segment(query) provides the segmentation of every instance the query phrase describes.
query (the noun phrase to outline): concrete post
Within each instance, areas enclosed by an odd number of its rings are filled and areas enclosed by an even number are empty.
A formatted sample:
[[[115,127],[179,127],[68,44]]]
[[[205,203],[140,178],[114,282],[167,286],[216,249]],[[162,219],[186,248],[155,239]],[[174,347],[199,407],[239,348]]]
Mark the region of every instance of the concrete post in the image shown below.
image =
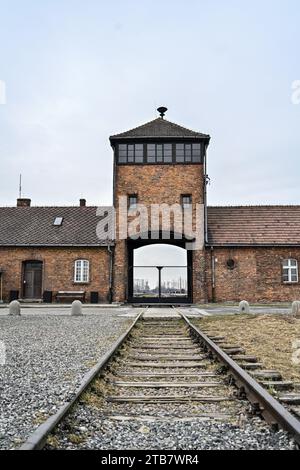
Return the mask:
[[[20,316],[21,314],[21,309],[20,304],[16,299],[9,304],[9,315],[14,316]]]
[[[82,310],[82,305],[81,301],[77,300],[74,300],[72,304],[71,315],[74,316],[79,316],[83,315]]]
[[[300,301],[294,301],[292,304],[292,315],[297,318],[300,318]]]
[[[248,314],[250,314],[250,307],[248,302],[246,301],[241,301],[239,305],[239,313]]]

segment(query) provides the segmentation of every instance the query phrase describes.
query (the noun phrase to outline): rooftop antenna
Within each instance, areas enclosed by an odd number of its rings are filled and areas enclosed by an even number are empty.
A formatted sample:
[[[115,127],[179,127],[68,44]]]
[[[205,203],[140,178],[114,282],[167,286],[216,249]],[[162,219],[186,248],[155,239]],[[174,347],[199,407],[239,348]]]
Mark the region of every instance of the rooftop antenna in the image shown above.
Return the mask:
[[[166,112],[167,112],[168,108],[162,106],[158,108],[157,109],[157,110],[160,114],[160,116],[163,120]]]
[[[19,197],[21,200],[22,196],[22,174],[20,174],[19,179]]]

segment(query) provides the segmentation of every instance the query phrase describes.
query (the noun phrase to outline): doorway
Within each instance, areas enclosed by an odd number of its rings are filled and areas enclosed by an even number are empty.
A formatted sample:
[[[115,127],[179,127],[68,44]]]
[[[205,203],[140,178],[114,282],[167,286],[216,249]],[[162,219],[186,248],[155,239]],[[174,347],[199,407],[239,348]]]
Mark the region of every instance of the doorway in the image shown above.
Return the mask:
[[[171,304],[191,302],[191,259],[187,250],[183,247],[174,244],[162,243],[155,243],[142,246],[132,246],[132,250],[129,253],[131,263],[129,265],[129,278],[128,301],[138,303],[166,303]]]
[[[42,295],[42,280],[43,266],[43,262],[39,261],[24,261],[23,280],[23,299],[41,299]]]

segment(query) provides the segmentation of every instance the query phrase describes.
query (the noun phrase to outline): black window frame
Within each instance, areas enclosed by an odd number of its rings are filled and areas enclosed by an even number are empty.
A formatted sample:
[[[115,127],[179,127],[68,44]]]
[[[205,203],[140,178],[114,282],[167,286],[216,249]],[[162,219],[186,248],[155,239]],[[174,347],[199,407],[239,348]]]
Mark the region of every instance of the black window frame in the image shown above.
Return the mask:
[[[119,143],[118,146],[118,163],[122,163],[127,164],[125,163],[134,164],[139,164],[144,163],[144,157],[145,153],[144,148],[144,144],[142,143]],[[121,149],[122,145],[126,149]],[[123,161],[120,160],[124,158],[125,160]],[[120,154],[124,152],[124,155]],[[139,149],[136,147],[140,147]]]
[[[153,163],[160,164],[167,164],[165,163],[172,164],[173,162],[173,144],[170,142],[164,142],[158,143],[154,142],[152,143],[147,143],[146,148],[146,163],[149,164]],[[150,147],[153,147],[152,152],[154,149],[154,152],[150,155],[149,153]],[[168,145],[168,150],[167,148]]]
[[[138,200],[138,195],[136,194],[129,194],[128,197],[128,209],[135,209],[137,208]],[[135,203],[133,204],[131,204],[131,200],[135,199]]]
[[[181,205],[183,209],[188,209],[188,208],[192,207],[192,194],[182,194],[181,197]],[[188,198],[189,200],[187,208],[186,205],[187,204],[184,200]]]
[[[142,142],[138,142],[135,140],[130,140],[126,142],[121,140],[116,142],[115,147],[115,161],[117,165],[162,165],[183,164],[196,165],[203,164],[204,156],[204,145],[202,141],[195,141],[191,140],[185,141],[182,139],[168,140],[144,138]],[[178,153],[178,146],[181,146],[183,156],[179,162]],[[196,153],[194,153],[193,147],[194,148]]]
[[[202,161],[202,152],[201,143],[189,142],[187,143],[183,142],[181,143],[176,143],[175,146],[175,163],[179,164],[182,163],[186,163],[190,164],[193,163],[201,163]]]

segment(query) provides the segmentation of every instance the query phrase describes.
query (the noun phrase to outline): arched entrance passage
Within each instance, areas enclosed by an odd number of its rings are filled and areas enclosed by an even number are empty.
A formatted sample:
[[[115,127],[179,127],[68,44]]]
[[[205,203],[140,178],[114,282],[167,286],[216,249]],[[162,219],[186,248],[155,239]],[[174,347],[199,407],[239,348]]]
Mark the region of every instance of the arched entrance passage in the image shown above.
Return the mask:
[[[171,303],[175,304],[192,302],[192,259],[191,252],[185,249],[185,242],[182,240],[139,240],[133,241],[128,241],[128,301],[138,303]]]

